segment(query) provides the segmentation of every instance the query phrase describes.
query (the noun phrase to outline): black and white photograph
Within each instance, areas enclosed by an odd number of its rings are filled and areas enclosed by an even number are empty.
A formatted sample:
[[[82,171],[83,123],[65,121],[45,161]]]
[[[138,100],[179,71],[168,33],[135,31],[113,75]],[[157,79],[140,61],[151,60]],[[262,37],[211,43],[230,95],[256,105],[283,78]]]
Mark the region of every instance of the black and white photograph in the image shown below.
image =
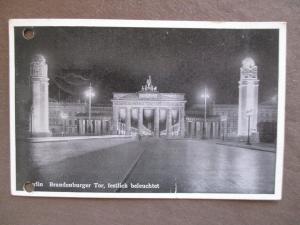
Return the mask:
[[[16,19],[10,21],[10,91],[11,191],[13,195],[32,196],[118,198],[185,198],[281,200],[284,135],[285,79],[285,22],[208,22],[186,21],[92,20]]]

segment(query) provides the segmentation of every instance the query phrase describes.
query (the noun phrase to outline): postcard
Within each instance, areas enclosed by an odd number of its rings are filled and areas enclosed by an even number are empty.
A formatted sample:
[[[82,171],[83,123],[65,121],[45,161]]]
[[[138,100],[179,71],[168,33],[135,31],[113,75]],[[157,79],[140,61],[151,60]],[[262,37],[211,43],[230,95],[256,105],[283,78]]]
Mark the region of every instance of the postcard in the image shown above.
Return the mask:
[[[41,19],[13,19],[9,21],[10,57],[10,140],[11,162],[11,194],[19,196],[108,198],[229,199],[281,200],[282,184],[284,141],[286,26],[285,22],[224,22],[125,20]]]

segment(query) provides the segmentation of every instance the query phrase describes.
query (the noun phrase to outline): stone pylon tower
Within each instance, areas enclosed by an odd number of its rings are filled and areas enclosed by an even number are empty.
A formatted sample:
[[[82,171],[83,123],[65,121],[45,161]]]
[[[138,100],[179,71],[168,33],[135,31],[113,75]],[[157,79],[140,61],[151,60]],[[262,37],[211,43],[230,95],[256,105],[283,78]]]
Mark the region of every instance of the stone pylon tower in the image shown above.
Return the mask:
[[[43,55],[35,55],[30,65],[30,76],[31,82],[32,98],[31,119],[30,117],[31,125],[31,132],[32,136],[41,137],[50,135],[49,126],[49,107],[48,84],[48,66],[45,59]]]
[[[252,58],[247,58],[242,61],[242,66],[240,69],[239,93],[239,97],[238,120],[238,136],[248,136],[248,131],[250,136],[258,136],[257,129],[258,104],[258,93],[259,81],[257,77],[257,66]]]

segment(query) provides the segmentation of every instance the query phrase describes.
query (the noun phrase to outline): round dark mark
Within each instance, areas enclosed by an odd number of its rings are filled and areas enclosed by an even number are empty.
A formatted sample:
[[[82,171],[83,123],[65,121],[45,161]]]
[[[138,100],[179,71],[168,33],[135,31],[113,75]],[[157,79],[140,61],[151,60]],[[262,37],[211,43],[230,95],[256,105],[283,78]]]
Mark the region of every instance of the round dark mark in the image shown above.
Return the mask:
[[[33,39],[35,34],[34,33],[33,29],[31,28],[24,28],[23,31],[23,36],[26,40],[30,40]]]
[[[23,187],[24,191],[29,192],[29,193],[34,191],[34,185],[30,182],[28,181],[24,183]]]

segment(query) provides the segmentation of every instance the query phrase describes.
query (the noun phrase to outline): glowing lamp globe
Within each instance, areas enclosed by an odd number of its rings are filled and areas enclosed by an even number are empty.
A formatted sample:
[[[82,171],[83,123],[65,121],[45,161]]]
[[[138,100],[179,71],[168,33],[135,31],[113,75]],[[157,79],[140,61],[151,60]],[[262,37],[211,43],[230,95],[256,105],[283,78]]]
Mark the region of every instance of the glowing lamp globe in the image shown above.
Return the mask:
[[[85,95],[87,98],[92,97],[90,98],[95,97],[95,93],[91,90],[93,89],[88,89],[85,93]]]
[[[245,58],[242,62],[242,66],[245,68],[250,68],[256,65],[255,64],[255,63],[253,59],[249,57]]]
[[[38,54],[33,57],[33,62],[40,63],[46,63],[46,60],[44,56],[40,54]]]
[[[67,119],[68,118],[68,114],[67,114],[63,112],[61,112],[60,115],[62,119]]]

